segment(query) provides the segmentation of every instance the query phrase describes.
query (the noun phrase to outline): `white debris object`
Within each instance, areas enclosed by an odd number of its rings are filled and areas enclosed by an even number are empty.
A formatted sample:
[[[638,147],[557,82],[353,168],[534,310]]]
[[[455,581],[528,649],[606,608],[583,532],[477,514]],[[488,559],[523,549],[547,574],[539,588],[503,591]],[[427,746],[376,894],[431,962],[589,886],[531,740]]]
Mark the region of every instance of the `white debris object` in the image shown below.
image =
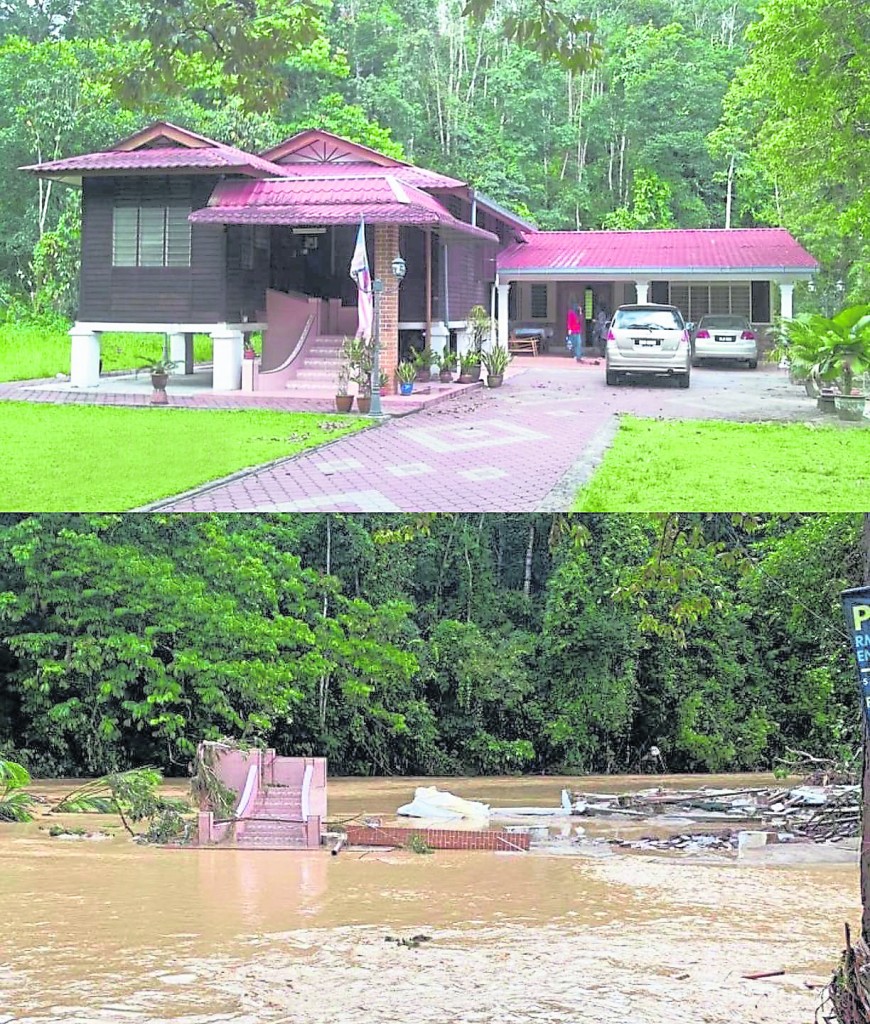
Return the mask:
[[[800,806],[823,806],[829,801],[830,794],[824,787],[816,786],[800,786],[790,791],[790,798],[792,802]]]
[[[440,791],[435,787],[418,787],[411,803],[398,808],[397,815],[440,820],[456,820],[465,819],[488,822],[490,814],[489,806],[480,802],[466,800],[444,791]]]
[[[762,848],[766,846],[768,841],[767,833],[763,831],[751,831],[747,830],[738,832],[738,857],[742,856],[746,850]]]

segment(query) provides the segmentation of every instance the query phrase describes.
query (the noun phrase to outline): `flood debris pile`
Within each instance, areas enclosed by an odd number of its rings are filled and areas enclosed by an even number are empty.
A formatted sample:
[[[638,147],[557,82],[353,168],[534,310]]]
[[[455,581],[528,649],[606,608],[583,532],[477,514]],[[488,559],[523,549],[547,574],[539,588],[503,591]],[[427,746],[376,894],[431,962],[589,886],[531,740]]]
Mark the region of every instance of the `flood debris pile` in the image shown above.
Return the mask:
[[[845,927],[845,948],[833,978],[827,987],[816,1018],[818,1024],[868,1024],[870,1020],[870,948],[861,936],[853,944],[848,923]]]
[[[787,833],[821,842],[829,842],[857,835],[860,816],[860,789],[852,783],[802,784],[789,787],[756,787],[730,790],[705,787],[691,790],[666,790],[659,788],[616,794],[563,791],[562,801],[565,811],[573,816],[601,816],[616,819],[645,819],[660,817],[664,824],[669,817],[694,821],[732,821]]]
[[[738,848],[738,831],[727,830],[717,833],[685,833],[666,837],[656,836],[646,836],[635,839],[606,839],[607,844],[615,848],[636,850],[679,851],[694,853],[706,851],[717,852],[732,852]]]

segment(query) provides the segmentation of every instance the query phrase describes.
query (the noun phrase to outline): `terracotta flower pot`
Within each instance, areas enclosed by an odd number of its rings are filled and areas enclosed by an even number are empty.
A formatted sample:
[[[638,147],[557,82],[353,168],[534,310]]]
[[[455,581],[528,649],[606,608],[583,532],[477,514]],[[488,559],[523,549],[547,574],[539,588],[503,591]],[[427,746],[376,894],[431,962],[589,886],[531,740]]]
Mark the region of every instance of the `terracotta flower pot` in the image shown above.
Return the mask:
[[[441,383],[449,384],[453,382],[453,372],[449,370],[442,370],[439,374],[439,379]]]
[[[371,402],[371,395],[366,396],[358,395],[356,399],[358,412],[362,414],[367,414],[370,412]]]
[[[426,383],[430,382],[431,378],[431,369],[419,369],[416,374],[416,378],[415,378],[418,383]]]
[[[151,373],[151,379],[152,385],[155,390],[161,391],[165,390],[168,382],[169,376],[167,373]]]
[[[503,377],[502,373],[497,375],[488,375],[487,380],[487,386],[490,388],[496,388],[502,386],[503,381]]]
[[[350,395],[335,395],[335,404],[337,412],[342,413],[349,413],[353,407],[354,396]]]
[[[474,379],[472,373],[461,373],[458,379],[458,384],[468,384],[473,383]]]

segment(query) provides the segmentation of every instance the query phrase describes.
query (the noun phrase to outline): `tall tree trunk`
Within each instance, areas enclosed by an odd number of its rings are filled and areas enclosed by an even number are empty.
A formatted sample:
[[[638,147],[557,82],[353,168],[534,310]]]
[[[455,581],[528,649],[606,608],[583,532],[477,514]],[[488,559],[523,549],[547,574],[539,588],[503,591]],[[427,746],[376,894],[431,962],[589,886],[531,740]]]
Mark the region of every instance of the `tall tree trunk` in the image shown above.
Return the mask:
[[[324,672],[320,678],[318,686],[318,714],[321,731],[325,731],[329,681],[330,677],[329,672]],[[325,574],[328,578],[331,574],[332,544],[332,516],[328,513],[325,517],[326,533]],[[327,617],[329,608],[328,599],[328,591],[325,586],[323,600],[322,613],[324,621]]]
[[[530,597],[531,588],[533,556],[535,537],[535,526],[533,521],[529,526],[529,532],[525,559],[523,592],[526,597]]]
[[[731,226],[733,190],[735,160],[735,156],[732,152],[730,159],[727,177],[726,207],[725,216],[725,228],[730,230]]]

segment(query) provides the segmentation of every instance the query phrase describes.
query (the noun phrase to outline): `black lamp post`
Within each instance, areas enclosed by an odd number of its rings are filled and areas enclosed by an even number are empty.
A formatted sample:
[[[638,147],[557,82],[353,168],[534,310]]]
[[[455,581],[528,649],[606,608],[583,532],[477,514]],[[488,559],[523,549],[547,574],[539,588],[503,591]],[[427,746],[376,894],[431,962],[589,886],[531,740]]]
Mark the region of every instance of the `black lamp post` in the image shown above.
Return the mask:
[[[373,296],[374,340],[372,359],[371,384],[371,398],[370,415],[375,416],[382,416],[380,389],[380,321],[381,297],[384,290],[384,283],[380,278],[376,278],[372,285]],[[392,262],[391,267],[392,273],[400,285],[406,274],[406,264],[401,255],[397,255]]]

